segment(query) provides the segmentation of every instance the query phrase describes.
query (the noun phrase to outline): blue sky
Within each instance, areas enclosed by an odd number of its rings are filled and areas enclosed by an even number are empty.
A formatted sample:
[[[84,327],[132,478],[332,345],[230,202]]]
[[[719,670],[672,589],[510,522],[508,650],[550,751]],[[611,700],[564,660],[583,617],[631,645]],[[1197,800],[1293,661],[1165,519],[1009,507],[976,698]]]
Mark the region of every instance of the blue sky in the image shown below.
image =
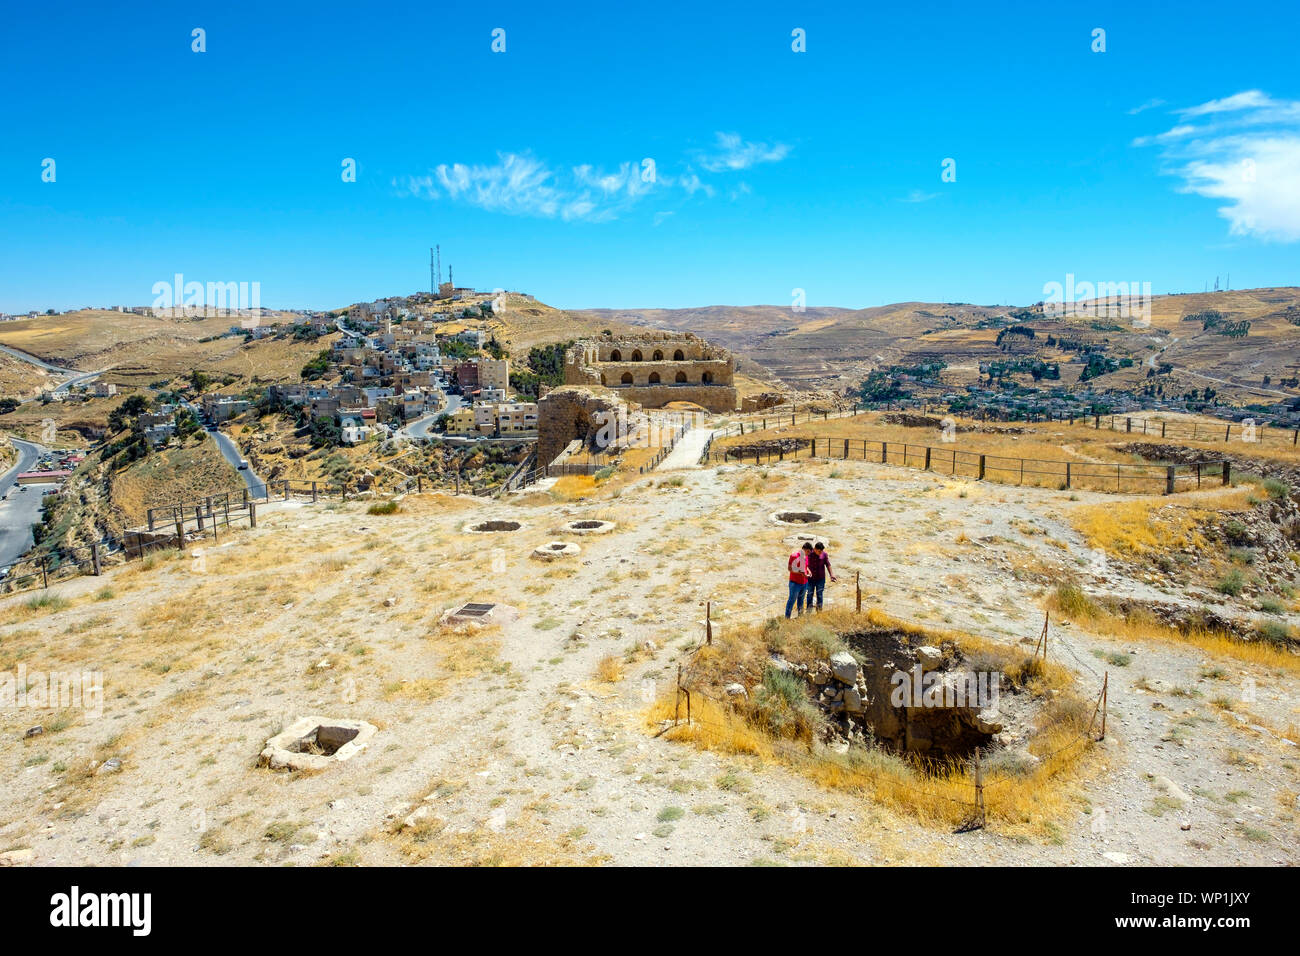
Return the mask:
[[[776,4],[324,4],[11,4],[0,49],[6,95],[0,98],[0,310],[152,302],[152,285],[182,272],[188,281],[259,281],[263,306],[326,307],[428,288],[428,248],[438,242],[460,285],[526,290],[561,308],[788,303],[798,287],[809,305],[860,307],[905,300],[1027,303],[1068,273],[1093,281],[1151,281],[1154,292],[1196,291],[1231,272],[1233,287],[1300,283],[1300,73],[1294,65],[1300,6],[1235,10],[1193,1],[1142,4]],[[343,159],[356,160],[357,182],[342,181]],[[192,52],[192,29],[205,30],[206,52]],[[806,31],[806,52],[792,51],[794,28]],[[505,29],[505,53],[491,51],[495,28]],[[942,182],[943,160],[955,160],[956,181]],[[44,159],[54,159],[55,182],[42,182]],[[1093,52],[1095,28],[1105,29],[1105,52]]]

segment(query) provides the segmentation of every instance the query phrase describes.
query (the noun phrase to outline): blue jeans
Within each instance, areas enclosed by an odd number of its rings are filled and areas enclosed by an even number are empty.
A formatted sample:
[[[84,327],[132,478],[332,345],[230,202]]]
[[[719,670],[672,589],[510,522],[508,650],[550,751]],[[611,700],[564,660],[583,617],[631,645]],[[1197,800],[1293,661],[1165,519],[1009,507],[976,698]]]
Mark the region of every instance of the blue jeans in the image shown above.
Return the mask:
[[[785,617],[790,618],[792,609],[797,608],[799,614],[803,613],[805,597],[808,588],[807,584],[789,581],[789,594],[785,612]],[[809,597],[809,606],[811,609],[811,600]]]
[[[826,583],[826,578],[820,579],[811,579],[807,585],[807,603],[810,610],[813,606],[814,602],[814,597],[817,610],[821,610],[823,606],[824,591]]]

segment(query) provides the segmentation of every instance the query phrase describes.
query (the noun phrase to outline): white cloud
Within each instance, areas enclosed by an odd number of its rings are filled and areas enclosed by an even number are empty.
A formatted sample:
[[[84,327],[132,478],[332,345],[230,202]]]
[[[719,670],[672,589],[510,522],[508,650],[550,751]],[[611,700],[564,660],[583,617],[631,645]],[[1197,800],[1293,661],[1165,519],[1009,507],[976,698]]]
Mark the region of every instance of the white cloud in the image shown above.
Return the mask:
[[[907,196],[899,199],[900,202],[911,203],[920,203],[928,201],[938,197],[939,193],[925,192],[918,190],[912,190]]]
[[[607,221],[619,217],[652,195],[714,198],[718,190],[702,178],[688,161],[677,175],[664,174],[662,166],[647,159],[622,162],[612,171],[587,163],[559,170],[528,153],[499,153],[495,164],[441,164],[424,175],[393,178],[392,185],[401,194],[429,200],[461,202],[497,213],[577,221]],[[760,162],[776,162],[789,153],[789,146],[746,142],[736,134],[717,133],[718,151],[698,158],[701,166],[710,172],[742,170]],[[749,183],[740,182],[726,193],[733,200],[753,193]]]
[[[1260,91],[1250,90],[1176,111],[1179,123],[1164,133],[1135,139],[1134,146],[1161,145],[1167,172],[1182,179],[1181,191],[1225,201],[1218,211],[1229,223],[1230,234],[1284,242],[1300,241],[1300,101],[1277,100]]]
[[[431,200],[450,199],[498,213],[560,219],[602,221],[614,218],[660,185],[670,185],[663,180],[643,180],[639,163],[623,162],[614,173],[589,165],[580,165],[567,172],[558,172],[529,154],[502,153],[493,165],[442,164],[428,175],[407,177],[393,182],[404,193]]]
[[[715,151],[699,156],[700,165],[709,172],[734,171],[747,169],[759,163],[780,161],[790,153],[789,145],[778,143],[772,144],[743,141],[739,134],[719,132],[715,136]]]
[[[1136,115],[1147,110],[1161,106],[1165,104],[1164,99],[1154,98],[1136,107],[1132,108],[1127,111],[1129,115]]]

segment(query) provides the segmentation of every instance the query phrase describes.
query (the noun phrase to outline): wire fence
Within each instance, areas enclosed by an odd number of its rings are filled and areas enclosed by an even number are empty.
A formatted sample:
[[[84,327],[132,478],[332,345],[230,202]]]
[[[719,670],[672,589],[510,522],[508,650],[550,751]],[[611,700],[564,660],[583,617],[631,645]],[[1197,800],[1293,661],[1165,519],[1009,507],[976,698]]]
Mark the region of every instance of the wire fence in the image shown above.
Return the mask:
[[[697,715],[693,706],[693,698],[706,699],[729,712],[735,712],[740,705],[735,698],[721,698],[708,693],[692,675],[691,668],[703,648],[712,645],[714,624],[710,602],[706,602],[704,641],[690,652],[688,660],[678,664],[673,719],[655,735],[660,736],[677,727],[698,725],[725,732],[727,726]],[[968,798],[955,797],[921,786],[896,785],[913,794],[958,805],[969,809],[969,814],[956,831],[963,832],[983,828],[987,822],[987,794],[1013,782],[1007,778],[985,781],[981,749],[977,746],[966,764],[971,792]],[[1088,726],[1051,751],[1033,754],[1040,763],[1045,765],[1054,758],[1083,745],[1105,739],[1108,710],[1108,671],[1101,676],[1102,683],[1098,691]],[[735,621],[736,617],[751,618],[755,616],[771,617],[779,615],[780,601],[768,606],[760,606],[727,618],[728,623]],[[1045,615],[1041,633],[1032,653],[1031,661],[1041,653],[1045,664],[1049,651],[1049,621]],[[919,776],[924,780],[927,769],[952,768],[952,762],[918,760],[913,754]],[[862,612],[861,572],[851,568],[847,573],[854,575],[857,613]],[[892,615],[903,624],[925,627],[925,623]],[[945,598],[952,597],[930,589],[918,588]],[[893,587],[886,582],[865,578],[868,582]],[[1085,667],[1095,677],[1099,675],[1090,667]],[[1070,654],[1078,661],[1071,648]]]
[[[60,581],[84,575],[100,576],[106,569],[139,560],[159,551],[181,551],[210,537],[215,545],[233,528],[243,525],[256,528],[258,497],[241,497],[238,492],[216,494],[190,502],[178,502],[164,508],[152,508],[148,526],[124,531],[120,536],[105,536],[89,544],[73,547],[41,550],[14,565],[0,583],[0,595],[47,588]]]
[[[1109,430],[1170,440],[1230,443],[1235,440],[1248,444],[1270,444],[1297,447],[1300,443],[1300,429],[1290,429],[1244,422],[1172,422],[1161,419],[1127,416],[1121,417],[1111,415],[1108,420],[1099,415],[1094,418],[1094,427],[1098,429],[1105,427]]]
[[[811,436],[758,440],[751,444],[708,449],[708,461],[764,464],[805,459],[856,460],[915,468],[951,476],[1013,484],[1085,490],[1165,494],[1198,489],[1207,483],[1225,485],[1231,481],[1231,464],[1226,461],[1202,461],[1178,464],[1138,464],[1016,458],[942,446],[831,437]]]

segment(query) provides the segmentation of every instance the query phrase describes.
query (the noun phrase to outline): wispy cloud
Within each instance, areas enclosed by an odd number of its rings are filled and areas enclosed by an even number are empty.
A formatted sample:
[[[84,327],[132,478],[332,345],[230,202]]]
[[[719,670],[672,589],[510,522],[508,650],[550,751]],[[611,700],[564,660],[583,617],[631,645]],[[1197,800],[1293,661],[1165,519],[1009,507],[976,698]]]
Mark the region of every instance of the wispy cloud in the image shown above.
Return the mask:
[[[926,202],[938,197],[940,193],[924,192],[920,190],[912,190],[907,196],[899,198],[898,201],[906,203],[919,203]]]
[[[1126,112],[1130,115],[1136,115],[1150,109],[1165,105],[1165,100],[1157,98],[1148,101],[1136,107],[1132,108]]]
[[[670,175],[650,160],[626,161],[611,170],[588,163],[566,168],[554,168],[530,153],[498,153],[495,164],[442,164],[421,175],[394,177],[390,182],[398,194],[431,200],[458,202],[503,214],[577,221],[601,222],[617,218],[655,194],[668,199],[714,198],[719,189],[699,175],[693,162],[686,162]],[[761,162],[776,162],[790,151],[784,144],[750,143],[735,134],[717,133],[718,151],[694,158],[706,172],[723,173],[744,169]],[[752,194],[752,187],[744,181],[730,188],[726,194],[733,201]],[[655,224],[672,214],[660,211]]]
[[[498,213],[560,219],[602,221],[614,218],[657,188],[671,185],[662,179],[644,176],[640,163],[624,162],[612,173],[591,165],[582,165],[558,172],[530,154],[501,153],[496,163],[486,165],[442,164],[424,176],[409,176],[393,182],[399,192],[431,200],[450,199]]]
[[[715,148],[711,151],[699,155],[699,165],[709,172],[733,171],[744,170],[760,163],[781,161],[789,154],[790,148],[787,144],[777,143],[771,144],[745,141],[736,133],[717,132],[715,136]]]
[[[1279,100],[1255,89],[1174,111],[1179,122],[1166,132],[1135,139],[1134,146],[1160,146],[1167,173],[1180,177],[1182,191],[1226,201],[1217,211],[1229,222],[1231,234],[1285,242],[1300,241],[1300,101]]]

